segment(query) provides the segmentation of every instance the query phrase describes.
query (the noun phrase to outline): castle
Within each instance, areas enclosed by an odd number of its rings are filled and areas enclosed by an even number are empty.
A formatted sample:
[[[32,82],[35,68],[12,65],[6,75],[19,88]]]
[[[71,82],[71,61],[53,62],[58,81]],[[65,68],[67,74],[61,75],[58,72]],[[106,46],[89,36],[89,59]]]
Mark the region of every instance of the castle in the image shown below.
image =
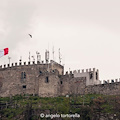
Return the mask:
[[[79,71],[74,70],[73,72],[71,71],[68,73],[67,71],[64,75],[64,67],[56,62],[52,60],[51,59],[50,63],[40,63],[38,60],[36,64],[35,61],[26,63],[27,62],[22,63],[21,61],[18,65],[17,63],[13,64],[13,62],[10,66],[10,64],[2,66],[0,66],[0,97],[15,96],[13,95],[22,94],[30,94],[37,95],[43,97],[52,97],[69,95],[74,94],[81,94],[79,95],[88,94],[97,94],[118,95],[120,90],[120,82],[116,79],[117,80],[111,82],[108,80],[101,84],[101,82],[99,79],[99,70],[94,69],[96,68],[83,70],[82,71],[78,70]]]

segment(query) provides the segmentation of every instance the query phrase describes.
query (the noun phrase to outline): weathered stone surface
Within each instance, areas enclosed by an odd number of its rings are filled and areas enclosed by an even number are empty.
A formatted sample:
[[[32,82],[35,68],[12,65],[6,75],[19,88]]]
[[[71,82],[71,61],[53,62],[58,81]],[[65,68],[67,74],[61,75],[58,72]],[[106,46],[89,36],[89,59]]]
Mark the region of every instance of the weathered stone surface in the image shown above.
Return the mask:
[[[50,64],[30,64],[26,65],[26,64],[17,66],[17,63],[15,66],[2,68],[0,70],[0,96],[3,97],[19,94],[36,94],[42,97],[52,97],[64,95],[75,94],[96,94],[115,95],[119,95],[120,93],[120,82],[109,83],[105,84],[93,85],[87,85],[86,83],[88,79],[87,78],[87,77],[80,76],[82,77],[74,77],[74,76],[71,71],[69,75],[68,73],[64,75],[63,76],[64,68],[64,67],[53,61],[52,60]],[[86,71],[89,73],[87,69]]]
[[[58,75],[62,75],[63,73],[63,66],[59,66],[56,64],[54,64],[54,69],[53,69],[51,64],[49,64],[49,71],[48,68],[48,64],[35,64],[29,65],[31,64],[25,65],[23,65],[17,66],[17,63],[16,66],[14,66],[8,68],[4,68],[0,69],[0,96],[4,97],[7,96],[19,94],[37,94],[41,96],[44,96],[41,94],[44,94],[46,90],[46,94],[48,94],[50,96],[56,96],[58,94],[56,88],[58,88],[58,83],[59,79]],[[48,84],[45,83],[45,79],[47,75],[48,76],[50,80]],[[59,68],[58,70],[55,68]],[[25,77],[24,75],[25,72]],[[52,89],[47,89],[50,88]],[[40,87],[42,88],[39,88]]]
[[[111,95],[119,95],[120,94],[119,90],[120,92],[120,82],[115,82],[117,83],[113,83],[101,84],[92,86],[91,84],[91,86],[87,86],[86,89],[86,94],[98,94]]]

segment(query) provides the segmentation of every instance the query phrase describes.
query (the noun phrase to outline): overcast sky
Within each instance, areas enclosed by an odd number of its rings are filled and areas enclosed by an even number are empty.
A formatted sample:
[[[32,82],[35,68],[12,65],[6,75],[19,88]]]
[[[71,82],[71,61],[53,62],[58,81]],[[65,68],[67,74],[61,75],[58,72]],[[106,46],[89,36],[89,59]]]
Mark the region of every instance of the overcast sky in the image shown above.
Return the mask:
[[[58,49],[61,48],[62,60],[62,64],[65,64],[65,70],[75,70],[82,69],[95,68],[99,69],[100,73],[100,80],[107,79],[120,78],[120,0],[0,0],[0,49],[8,47],[10,51],[9,50],[9,55],[2,57],[0,61],[0,65],[8,64],[8,56],[12,57],[11,58],[11,62],[18,62],[21,55],[23,61],[28,61],[29,51],[31,52],[31,57],[33,54],[36,58],[36,51],[40,52],[42,56],[42,59],[44,59],[45,53],[44,55],[45,50],[49,48],[50,53],[50,57],[52,60],[52,48],[54,45],[55,55],[55,59],[58,63]],[[32,38],[27,34],[30,34],[34,37]]]

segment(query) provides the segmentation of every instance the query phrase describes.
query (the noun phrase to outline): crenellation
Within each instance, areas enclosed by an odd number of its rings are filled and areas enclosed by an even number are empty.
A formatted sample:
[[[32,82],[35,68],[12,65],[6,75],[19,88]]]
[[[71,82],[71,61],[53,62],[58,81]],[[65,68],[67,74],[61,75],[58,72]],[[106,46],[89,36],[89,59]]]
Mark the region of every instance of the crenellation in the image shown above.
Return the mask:
[[[10,64],[8,64],[7,67],[10,67]]]
[[[68,75],[68,71],[66,71],[66,75]]]
[[[119,82],[119,79],[112,79],[110,80],[103,80],[103,84],[109,83],[112,84],[110,83],[115,83]],[[100,82],[100,84],[101,84],[101,83]]]
[[[77,72],[74,70],[73,75],[74,73],[74,77],[86,77],[87,81],[86,79],[86,84],[87,86],[90,85],[100,84],[101,83],[99,79],[99,71],[97,71],[94,67],[93,69],[89,68],[89,69],[84,70],[86,69],[82,69],[81,73],[80,70]]]
[[[114,83],[114,79],[113,80],[112,78],[111,83]]]
[[[6,64],[4,64],[4,68],[6,68]]]
[[[15,63],[15,66],[17,66],[17,63]]]
[[[72,74],[72,71],[70,71],[70,74]]]
[[[37,64],[40,64],[40,61],[37,61]]]
[[[91,68],[89,68],[89,72],[91,72]]]
[[[116,81],[113,79],[111,79],[111,83],[114,83]]]
[[[107,84],[108,83],[106,79],[105,84]]]
[[[93,69],[94,73],[96,70],[94,67]]]
[[[2,69],[2,65],[0,65],[0,69]]]
[[[80,70],[80,68],[78,71],[76,70],[73,71],[73,73],[80,74],[80,73],[84,73],[93,72],[91,71],[95,72],[99,72],[98,68],[97,71],[94,67],[92,71],[92,68],[88,68],[90,69],[84,69]]]
[[[11,65],[13,68],[14,64],[14,63],[12,63]]]
[[[80,68],[78,71],[78,75],[80,72]]]
[[[52,66],[54,64],[49,63],[49,70],[48,68],[48,64],[45,64],[43,61],[41,65],[39,61],[37,61],[37,66],[33,60],[30,64],[30,62],[24,62],[22,66],[21,67],[19,63],[18,67],[17,64],[16,62],[15,65],[16,67],[13,67],[14,64],[12,63],[11,68],[6,69],[1,69],[2,67],[1,65],[0,68],[0,78],[5,80],[2,80],[4,86],[1,87],[0,92],[0,96],[9,96],[10,94],[14,95],[19,94],[37,94],[42,97],[47,97],[52,96],[52,97],[64,95],[69,94],[87,94],[91,93],[109,94],[119,94],[120,88],[120,82],[118,82],[120,79],[114,79],[103,80],[103,84],[101,84],[101,82],[99,79],[99,73],[98,69],[92,68],[94,69],[86,69],[70,71],[62,74],[63,70],[64,72],[64,67],[53,61],[52,62],[56,63]],[[11,92],[6,92],[6,90],[8,90]],[[88,91],[84,92],[86,88],[87,90]],[[7,66],[5,65],[4,65],[4,68]],[[5,74],[8,72],[10,74]],[[25,64],[29,63],[28,64],[28,65]],[[24,89],[23,87],[24,84]],[[115,91],[114,89],[115,87]]]

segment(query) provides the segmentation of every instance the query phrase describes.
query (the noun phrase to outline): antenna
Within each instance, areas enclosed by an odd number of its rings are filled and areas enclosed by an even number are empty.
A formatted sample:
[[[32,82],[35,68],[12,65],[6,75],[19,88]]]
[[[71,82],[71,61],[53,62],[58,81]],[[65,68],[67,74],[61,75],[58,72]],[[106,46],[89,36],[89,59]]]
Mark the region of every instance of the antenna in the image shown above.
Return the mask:
[[[34,59],[32,60],[35,61],[35,60],[34,56],[30,56]]]
[[[48,63],[49,61],[49,50],[48,52]]]
[[[10,61],[11,57],[8,56],[9,61],[9,65],[10,65]]]
[[[47,54],[48,62],[49,64],[49,42],[48,44],[48,49]]]
[[[37,61],[41,62],[41,56],[39,52],[37,51],[36,50],[37,57]]]
[[[49,52],[50,51],[46,50],[45,55],[46,64],[48,64],[48,72],[49,70]]]
[[[30,51],[29,53],[29,63],[30,61]]]
[[[53,62],[54,60],[54,45],[53,48],[53,53],[52,51],[53,55]]]
[[[49,51],[47,49],[45,53],[45,58],[47,64],[49,61]]]
[[[60,47],[59,50],[59,62],[61,65],[61,61],[62,57],[61,59]]]
[[[49,62],[49,51],[47,51],[47,62]]]
[[[47,64],[47,49],[45,53],[45,59]]]

